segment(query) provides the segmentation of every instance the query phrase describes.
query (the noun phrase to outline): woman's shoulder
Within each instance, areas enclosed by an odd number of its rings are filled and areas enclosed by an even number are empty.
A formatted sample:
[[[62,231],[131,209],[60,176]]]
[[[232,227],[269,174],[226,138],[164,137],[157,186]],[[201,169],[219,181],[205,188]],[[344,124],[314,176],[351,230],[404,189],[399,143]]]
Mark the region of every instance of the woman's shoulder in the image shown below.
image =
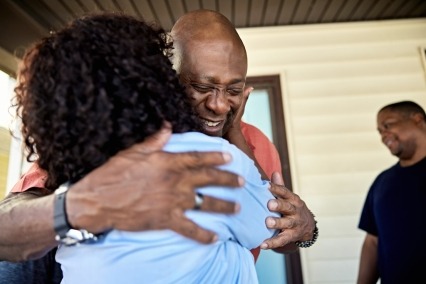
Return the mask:
[[[167,144],[164,150],[171,150],[177,148],[188,148],[185,150],[206,151],[217,151],[230,150],[235,151],[236,147],[228,142],[228,141],[220,137],[215,137],[209,136],[200,132],[185,132],[187,133],[173,134]]]

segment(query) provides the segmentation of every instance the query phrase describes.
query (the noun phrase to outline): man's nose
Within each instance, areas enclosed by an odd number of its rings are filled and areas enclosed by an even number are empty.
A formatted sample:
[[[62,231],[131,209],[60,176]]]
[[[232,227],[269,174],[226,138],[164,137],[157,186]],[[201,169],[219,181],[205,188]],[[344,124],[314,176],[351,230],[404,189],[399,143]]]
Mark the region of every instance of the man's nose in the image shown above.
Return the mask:
[[[213,91],[209,96],[206,102],[206,107],[217,115],[226,114],[230,111],[230,104],[227,97],[228,96],[221,91]]]

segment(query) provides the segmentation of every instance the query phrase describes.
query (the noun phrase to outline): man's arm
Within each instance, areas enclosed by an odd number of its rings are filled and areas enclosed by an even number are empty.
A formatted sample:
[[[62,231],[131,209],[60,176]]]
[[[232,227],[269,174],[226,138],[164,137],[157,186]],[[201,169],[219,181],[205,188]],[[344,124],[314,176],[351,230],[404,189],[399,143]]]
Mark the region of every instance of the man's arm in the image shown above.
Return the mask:
[[[40,257],[56,246],[55,235],[53,228],[53,198],[46,189],[32,189],[22,193],[10,193],[4,200],[0,202],[0,260],[5,260],[16,261],[30,259],[34,259]]]
[[[242,179],[236,175],[214,168],[229,161],[230,157],[221,153],[166,153],[161,150],[171,134],[170,127],[167,127],[143,143],[134,145],[128,149],[120,152],[98,168],[73,185],[67,193],[66,208],[69,222],[75,229],[85,229],[93,233],[100,233],[110,229],[133,231],[161,229],[169,229],[203,243],[213,242],[215,238],[214,233],[201,228],[184,216],[185,210],[193,208],[195,203],[194,192],[195,188],[210,185],[238,187],[243,184]],[[18,261],[38,258],[57,245],[54,239],[53,220],[53,195],[46,190],[32,190],[24,193],[12,194],[0,203],[0,260]],[[234,213],[240,208],[234,203],[205,196],[201,210],[222,213]]]
[[[279,253],[291,253],[297,251],[296,241],[308,241],[313,239],[316,223],[313,215],[302,199],[284,186],[284,182],[280,173],[276,172],[272,174],[271,182],[271,191],[276,198],[268,202],[268,207],[271,212],[276,212],[281,214],[282,218],[272,217],[267,218],[266,222],[267,228],[282,230],[279,234],[272,238],[266,240],[261,246],[262,249],[272,249]],[[259,170],[263,179],[269,179],[265,170],[268,161],[264,158],[262,163],[256,159],[255,155],[248,145],[247,141],[242,132],[241,127],[241,121],[250,93],[253,89],[252,87],[246,87],[243,94],[242,103],[234,119],[233,124],[229,131],[226,133],[225,138],[231,143],[235,145],[252,159]],[[281,170],[278,154],[274,147],[275,152],[269,151],[258,153],[261,157],[267,155],[274,155],[279,164],[275,170]],[[263,133],[258,133],[262,135],[262,143],[267,143],[272,144],[269,140]],[[271,159],[274,157],[267,156]],[[255,147],[261,145],[254,145]]]
[[[379,278],[377,260],[378,262],[378,238],[375,236],[367,233],[362,247],[359,268],[358,275],[357,284],[366,284],[377,283]]]

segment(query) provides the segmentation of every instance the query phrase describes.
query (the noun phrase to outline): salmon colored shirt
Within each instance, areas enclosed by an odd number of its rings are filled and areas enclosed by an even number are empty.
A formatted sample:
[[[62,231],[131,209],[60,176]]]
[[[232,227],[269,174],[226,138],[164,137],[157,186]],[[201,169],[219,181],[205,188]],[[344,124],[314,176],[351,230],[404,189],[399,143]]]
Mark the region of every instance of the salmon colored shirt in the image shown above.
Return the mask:
[[[241,126],[242,132],[257,161],[267,176],[270,178],[273,172],[277,172],[282,173],[280,158],[277,150],[273,143],[256,127],[247,123],[241,122]],[[23,175],[18,183],[12,188],[11,192],[22,192],[34,187],[43,188],[47,176],[46,172],[38,167],[37,163],[34,163],[27,172]],[[254,256],[255,262],[260,254],[260,248],[252,249],[251,251]]]
[[[277,172],[282,174],[282,169],[279,155],[277,150],[275,146],[259,129],[252,125],[242,122],[241,121],[241,126],[242,132],[258,163],[268,177],[271,178],[273,172]],[[254,256],[255,262],[260,254],[260,248],[256,248],[251,251]]]
[[[245,138],[247,143],[253,152],[256,159],[260,166],[268,177],[271,178],[273,172],[277,172],[282,173],[282,168],[279,155],[277,150],[275,146],[259,129],[252,125],[247,123],[241,122],[241,127],[243,135]]]
[[[29,169],[25,174],[21,176],[21,178],[18,183],[17,182],[11,190],[11,192],[15,193],[19,192],[23,192],[31,188],[44,188],[45,182],[47,178],[47,173],[43,170],[39,168],[37,163],[33,163]]]

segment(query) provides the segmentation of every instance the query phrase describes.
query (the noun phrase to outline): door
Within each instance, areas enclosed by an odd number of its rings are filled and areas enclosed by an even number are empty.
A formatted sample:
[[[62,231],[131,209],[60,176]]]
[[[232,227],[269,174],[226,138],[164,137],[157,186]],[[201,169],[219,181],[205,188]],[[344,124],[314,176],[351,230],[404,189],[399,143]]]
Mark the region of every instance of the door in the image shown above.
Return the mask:
[[[274,143],[279,153],[282,166],[284,180],[287,188],[291,189],[292,187],[287,143],[282,98],[281,93],[280,78],[278,74],[273,76],[247,77],[246,86],[253,86],[254,89],[250,96],[246,106],[243,121],[256,126]],[[260,284],[278,284],[287,283],[298,284],[303,282],[299,253],[295,253],[284,256],[269,250],[270,251],[262,251],[256,265]]]

